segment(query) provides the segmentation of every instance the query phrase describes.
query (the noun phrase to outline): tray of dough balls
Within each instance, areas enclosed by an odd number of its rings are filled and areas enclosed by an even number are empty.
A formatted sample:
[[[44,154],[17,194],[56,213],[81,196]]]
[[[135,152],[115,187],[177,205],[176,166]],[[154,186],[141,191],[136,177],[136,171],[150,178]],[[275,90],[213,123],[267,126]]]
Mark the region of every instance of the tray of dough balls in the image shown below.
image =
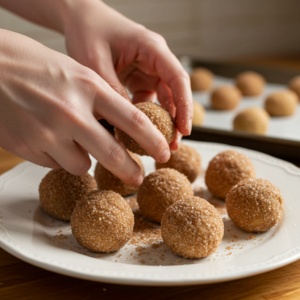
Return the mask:
[[[267,83],[261,74],[251,71],[246,71],[241,73],[234,79],[216,76],[206,68],[197,68],[191,72],[191,83],[195,105],[194,118],[193,125],[201,125],[208,128],[231,131],[232,130],[254,134],[264,135],[268,137],[291,140],[296,141],[300,141],[300,111],[299,107],[300,93],[300,76],[293,78],[287,85]]]
[[[89,172],[81,176],[75,176],[62,169],[52,170],[24,162],[0,177],[0,246],[13,255],[36,266],[62,274],[95,281],[134,285],[190,285],[226,281],[262,273],[288,264],[300,258],[300,246],[299,219],[300,203],[298,197],[300,170],[289,163],[258,152],[220,144],[184,141],[166,164],[156,164],[152,158],[131,153],[132,158],[143,168],[145,175],[142,185],[136,189],[122,182],[92,158],[92,166]]]

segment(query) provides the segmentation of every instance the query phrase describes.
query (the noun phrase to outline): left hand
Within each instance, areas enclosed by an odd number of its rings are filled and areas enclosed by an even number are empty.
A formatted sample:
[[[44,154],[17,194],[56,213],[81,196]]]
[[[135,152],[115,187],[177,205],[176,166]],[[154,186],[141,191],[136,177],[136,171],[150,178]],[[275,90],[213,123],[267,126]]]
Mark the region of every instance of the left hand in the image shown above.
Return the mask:
[[[69,9],[64,21],[64,32],[66,39],[66,44],[69,55],[80,63],[90,68],[100,75],[109,85],[126,99],[130,100],[124,87],[125,85],[133,95],[132,102],[155,101],[156,96],[163,107],[167,109],[175,120],[177,131],[176,137],[170,146],[170,150],[176,150],[182,135],[189,135],[191,130],[193,111],[193,104],[189,77],[177,59],[168,47],[163,37],[128,19],[98,0],[86,0],[84,1],[69,1]]]

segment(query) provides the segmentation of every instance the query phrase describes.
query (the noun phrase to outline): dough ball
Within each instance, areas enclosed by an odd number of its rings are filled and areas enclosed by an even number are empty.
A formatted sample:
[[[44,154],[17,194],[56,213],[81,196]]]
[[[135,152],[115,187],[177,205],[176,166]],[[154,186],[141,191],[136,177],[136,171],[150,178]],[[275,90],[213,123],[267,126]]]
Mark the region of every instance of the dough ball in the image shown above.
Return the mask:
[[[284,208],[284,200],[279,189],[267,180],[261,179],[246,179],[241,181],[231,189],[226,198],[226,206],[228,214],[231,219],[235,224],[237,226],[247,232],[262,232],[268,230],[277,224],[282,217]]]
[[[99,189],[104,190],[111,190],[124,196],[130,195],[136,193],[138,189],[138,187],[130,186],[124,182],[105,168],[98,162],[96,166],[95,173],[95,178],[98,185]],[[144,173],[144,169],[141,161],[137,155],[128,151],[130,155],[139,165]]]
[[[160,163],[156,162],[156,169],[171,168],[176,170],[183,174],[188,178],[191,183],[195,181],[196,178],[200,175],[201,169],[201,159],[199,153],[193,148],[184,144],[180,144],[180,148],[176,151],[172,151],[169,161],[165,163]]]
[[[241,98],[241,94],[239,90],[235,87],[233,86],[222,86],[220,87],[219,87],[212,93],[211,98],[211,102],[212,108],[219,110],[232,110],[237,107],[239,103]]]
[[[193,190],[191,184],[185,175],[184,175],[174,169],[166,168],[164,169],[160,169],[152,173],[145,177],[143,182],[138,191],[137,197],[137,201],[141,211],[144,216],[150,220],[160,223],[163,215],[165,211],[169,206],[175,202],[188,196],[193,196]]]
[[[234,119],[233,124],[234,130],[245,131],[251,133],[259,134],[263,135],[267,132],[269,124],[269,120],[270,118],[266,110],[262,108],[256,107],[251,107],[253,108],[248,108],[238,113]]]
[[[134,105],[145,114],[156,127],[159,131],[160,130],[166,139],[168,144],[172,142],[175,136],[175,124],[169,112],[160,106],[154,103],[150,102],[145,102],[141,103],[138,103]],[[144,149],[131,138],[131,137],[121,130],[115,127],[115,131],[117,134],[119,139],[126,148],[134,153],[141,155],[148,155]]]
[[[53,217],[62,220],[66,221],[70,221],[71,215],[78,201],[82,200],[85,195],[89,192],[97,189],[97,185],[95,180],[92,176],[87,173],[80,176],[76,176],[69,173],[63,169],[56,169],[49,172],[42,180],[39,186],[39,196],[41,205],[46,212]]]
[[[201,126],[203,123],[205,116],[205,108],[199,103],[194,101],[194,111],[192,123],[194,125]]]
[[[265,108],[268,113],[272,116],[290,116],[294,114],[296,110],[298,102],[298,98],[295,92],[294,92],[290,90],[283,90],[274,93],[268,96],[265,102]]]
[[[241,92],[244,96],[257,96],[261,94],[262,93],[265,86],[265,80],[263,76],[255,72],[251,71],[247,71],[239,74],[236,78],[236,85],[237,87]]]
[[[213,73],[209,70],[205,68],[197,68],[195,69],[194,69],[190,77],[191,81],[191,87],[193,91],[206,91],[211,89],[213,83],[214,77]]]
[[[256,174],[255,169],[250,159],[244,154],[234,150],[227,150],[216,155],[209,163],[206,173],[205,178],[205,182],[209,190],[215,197],[219,198],[224,199],[232,187],[242,180],[249,178],[255,178]]]
[[[127,201],[118,194],[112,191],[91,191],[83,201],[78,202],[73,212],[71,219],[71,224],[72,232],[79,244],[91,251],[100,252],[113,252],[119,249],[125,245],[132,235],[134,222],[134,217]]]
[[[224,233],[224,226],[221,216],[213,205],[201,198],[192,196],[180,200],[169,206],[163,216],[161,226],[161,230],[163,241],[174,254],[187,258],[198,258],[205,257],[215,252],[221,243]]]
[[[298,101],[300,101],[300,75],[295,77],[289,82],[289,88],[296,93],[298,97]]]

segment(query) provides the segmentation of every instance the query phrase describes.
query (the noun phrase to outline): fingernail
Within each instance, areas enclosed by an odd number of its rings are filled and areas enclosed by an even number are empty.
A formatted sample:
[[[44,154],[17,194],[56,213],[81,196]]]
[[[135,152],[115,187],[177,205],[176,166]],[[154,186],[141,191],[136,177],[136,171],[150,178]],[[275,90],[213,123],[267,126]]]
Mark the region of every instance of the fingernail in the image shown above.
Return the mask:
[[[143,180],[143,175],[141,174],[138,178],[133,184],[133,186],[138,186],[142,184]]]
[[[170,152],[167,148],[160,157],[159,160],[159,162],[164,163],[168,161],[170,157]]]
[[[188,122],[188,126],[189,134],[191,134],[192,128],[192,120],[191,118]]]

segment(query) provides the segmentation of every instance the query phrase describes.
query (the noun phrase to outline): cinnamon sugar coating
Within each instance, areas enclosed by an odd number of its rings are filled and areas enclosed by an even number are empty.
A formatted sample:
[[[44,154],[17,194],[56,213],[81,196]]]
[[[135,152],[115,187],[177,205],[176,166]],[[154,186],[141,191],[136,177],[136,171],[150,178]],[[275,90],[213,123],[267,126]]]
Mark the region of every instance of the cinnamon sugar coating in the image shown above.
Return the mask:
[[[72,232],[78,242],[84,247],[91,251],[100,252],[113,252],[119,249],[125,245],[132,235],[134,223],[134,217],[129,205],[123,197],[112,191],[90,191],[83,201],[78,202],[73,212],[71,219],[71,224]]]
[[[97,185],[95,179],[91,175],[87,173],[80,176],[76,176],[71,174],[63,169],[56,169],[49,172],[42,180],[39,186],[39,193],[40,201],[41,205],[46,212],[53,217],[62,220],[66,221],[70,221],[71,215],[75,207],[77,202],[81,200],[86,194],[92,190],[97,189]]]
[[[191,183],[195,181],[196,178],[200,175],[201,169],[201,159],[199,153],[193,148],[189,146],[185,145],[181,143],[180,148],[176,151],[172,151],[170,158],[166,163],[155,163],[156,169],[167,168],[171,168],[176,170],[183,174],[188,178]]]
[[[198,258],[205,257],[215,252],[221,243],[224,233],[224,225],[221,216],[213,205],[201,198],[193,196],[180,200],[168,207],[163,216],[161,227],[162,238],[169,249],[175,254],[187,258]]]
[[[151,102],[145,102],[141,103],[138,103],[134,105],[145,114],[155,126],[158,130],[162,132],[166,140],[169,145],[173,140],[175,136],[175,124],[171,116],[168,111],[161,107],[161,106]],[[144,149],[138,144],[127,134],[121,130],[115,127],[115,131],[117,134],[119,139],[126,148],[131,151],[137,154],[142,155],[148,155]]]
[[[194,109],[193,117],[192,121],[192,125],[201,126],[203,124],[205,117],[205,109],[202,104],[198,103],[200,102],[193,101]]]
[[[265,86],[265,80],[263,76],[256,72],[250,71],[246,71],[241,73],[236,77],[236,85],[240,91],[241,91],[244,96],[257,96],[261,94],[262,93]]]
[[[226,206],[228,214],[231,219],[235,224],[237,226],[247,232],[262,232],[270,229],[277,224],[282,217],[284,208],[284,199],[279,189],[267,180],[261,179],[245,179],[233,187],[228,194],[226,198]]]
[[[173,169],[167,168],[163,168],[165,169],[160,169],[152,173],[145,177],[143,182],[138,191],[137,197],[137,201],[141,211],[144,216],[150,220],[160,223],[163,215],[165,211],[170,205],[179,200],[186,197],[193,195],[193,190],[191,184],[185,175]]]
[[[98,185],[99,189],[104,190],[111,190],[120,194],[124,196],[130,195],[136,193],[138,189],[138,187],[131,186],[125,183],[120,179],[104,167],[98,162],[96,166],[95,172],[94,176]],[[131,157],[138,163],[141,168],[143,173],[144,173],[144,169],[141,161],[137,155],[128,151]]]
[[[194,91],[206,91],[211,89],[213,82],[214,78],[214,74],[209,70],[205,68],[197,68],[195,69],[194,69],[190,77],[191,83],[191,89]]]
[[[241,93],[236,87],[232,86],[228,86],[224,85],[226,86],[221,86],[214,90],[214,91],[211,96],[211,102],[212,108],[216,109],[217,110],[232,110],[237,107],[240,101],[241,97]]]
[[[232,187],[242,180],[249,178],[255,178],[256,174],[255,169],[250,159],[244,154],[234,150],[227,150],[216,155],[210,162],[205,175],[205,182],[209,190],[215,197],[219,198],[224,199]]]

